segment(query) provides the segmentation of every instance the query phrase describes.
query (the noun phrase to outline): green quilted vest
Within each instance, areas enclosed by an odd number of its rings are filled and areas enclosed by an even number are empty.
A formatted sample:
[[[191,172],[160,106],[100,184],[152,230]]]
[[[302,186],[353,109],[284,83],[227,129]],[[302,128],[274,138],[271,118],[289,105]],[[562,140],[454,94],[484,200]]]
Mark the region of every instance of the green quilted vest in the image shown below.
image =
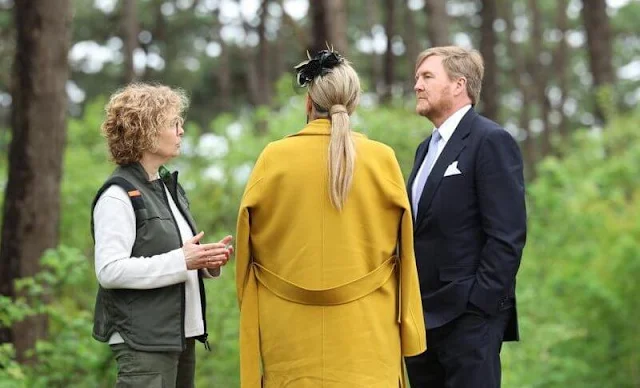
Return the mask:
[[[106,343],[114,332],[118,332],[129,346],[135,349],[145,351],[182,351],[185,346],[184,324],[185,314],[185,287],[184,283],[159,288],[142,290],[136,289],[105,289],[99,285],[95,307],[93,338]],[[160,170],[161,179],[149,182],[144,168],[138,163],[119,166],[98,192],[93,202],[91,214],[91,225],[93,234],[93,209],[99,197],[109,186],[116,184],[122,187],[128,192],[134,208],[136,219],[136,238],[130,257],[149,257],[168,252],[181,247],[182,243],[178,226],[171,212],[163,183],[168,189],[175,203],[195,234],[196,228],[184,191],[177,182],[177,172],[171,173],[162,166]],[[198,275],[203,317],[206,317],[206,303],[202,275]],[[197,338],[207,346],[206,320],[205,323],[205,334]]]

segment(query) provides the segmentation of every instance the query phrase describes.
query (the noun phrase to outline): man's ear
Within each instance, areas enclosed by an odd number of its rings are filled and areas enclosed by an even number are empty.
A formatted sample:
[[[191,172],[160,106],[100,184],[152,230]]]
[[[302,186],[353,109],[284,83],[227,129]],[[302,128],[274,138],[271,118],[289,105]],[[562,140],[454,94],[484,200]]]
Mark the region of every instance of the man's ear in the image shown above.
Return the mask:
[[[464,92],[466,92],[466,88],[467,80],[465,77],[461,77],[456,80],[456,88],[454,94],[454,95],[458,96],[460,94]]]

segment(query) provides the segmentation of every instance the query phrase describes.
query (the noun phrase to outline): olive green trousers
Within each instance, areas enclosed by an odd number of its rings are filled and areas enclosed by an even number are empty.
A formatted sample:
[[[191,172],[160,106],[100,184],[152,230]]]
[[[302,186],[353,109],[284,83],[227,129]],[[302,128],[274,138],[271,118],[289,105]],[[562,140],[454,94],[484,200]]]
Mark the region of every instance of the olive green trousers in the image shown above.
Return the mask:
[[[115,388],[165,388],[169,387],[194,388],[195,362],[195,340],[191,337],[186,341],[186,349],[181,352],[150,352],[134,350],[126,343],[110,345],[117,363],[118,373]]]

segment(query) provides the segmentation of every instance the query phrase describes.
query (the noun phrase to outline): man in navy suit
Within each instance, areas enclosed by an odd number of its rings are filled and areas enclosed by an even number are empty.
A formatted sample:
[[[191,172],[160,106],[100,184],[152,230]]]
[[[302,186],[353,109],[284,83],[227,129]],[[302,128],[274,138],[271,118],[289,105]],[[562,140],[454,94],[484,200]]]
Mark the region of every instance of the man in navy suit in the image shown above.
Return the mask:
[[[500,387],[501,374],[500,353],[502,341],[519,340],[515,295],[515,280],[526,238],[526,214],[522,156],[517,144],[509,133],[497,124],[475,112],[474,107],[479,99],[484,69],[483,60],[478,51],[449,46],[428,49],[418,56],[415,76],[416,112],[431,121],[435,127],[429,137],[418,146],[413,169],[408,182],[408,190],[414,218],[414,243],[427,332],[428,349],[425,353],[405,359],[411,388],[489,388]]]

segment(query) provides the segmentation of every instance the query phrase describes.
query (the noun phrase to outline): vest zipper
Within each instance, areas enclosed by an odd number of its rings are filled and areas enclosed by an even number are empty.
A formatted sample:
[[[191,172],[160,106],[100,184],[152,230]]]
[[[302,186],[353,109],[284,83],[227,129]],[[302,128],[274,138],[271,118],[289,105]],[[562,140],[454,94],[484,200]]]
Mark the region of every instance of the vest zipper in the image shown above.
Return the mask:
[[[186,350],[185,337],[185,314],[186,298],[185,283],[181,283],[181,292],[182,296],[181,301],[181,322],[182,320],[181,329],[181,346],[182,350]],[[164,181],[161,179],[157,181],[160,182],[161,190],[168,209],[174,224],[178,237],[180,247],[183,246],[181,234],[176,220],[171,209],[167,195],[165,185]],[[181,208],[177,204],[178,209]]]
[[[206,295],[202,278],[201,272],[198,270],[198,276],[199,290],[201,302],[201,311],[204,329],[204,334],[196,338],[203,343],[206,350],[211,351],[210,345],[208,341],[208,337],[206,315]],[[177,180],[177,176],[176,174],[170,182],[172,185],[171,189],[167,186],[177,208],[180,212],[189,226],[193,234],[197,234],[196,230],[194,230],[179,200],[179,193]],[[186,195],[182,189],[183,195]]]

